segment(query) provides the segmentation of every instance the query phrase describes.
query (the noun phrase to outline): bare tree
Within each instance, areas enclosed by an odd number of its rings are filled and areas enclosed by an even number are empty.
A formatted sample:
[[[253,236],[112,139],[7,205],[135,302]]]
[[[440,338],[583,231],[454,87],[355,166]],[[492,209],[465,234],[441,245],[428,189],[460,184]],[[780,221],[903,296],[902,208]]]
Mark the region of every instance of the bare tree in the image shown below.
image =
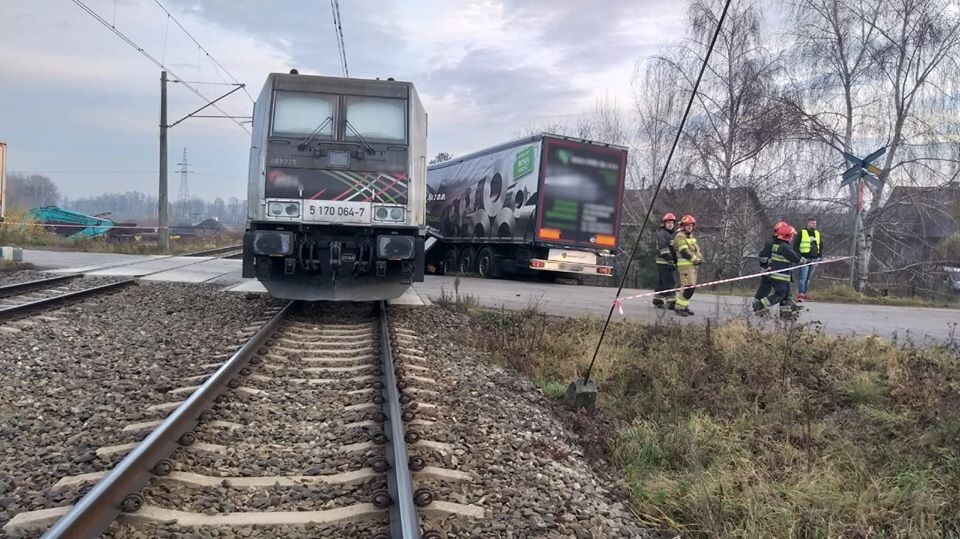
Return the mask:
[[[55,206],[60,202],[61,198],[57,185],[49,178],[45,176],[34,174],[26,175],[13,172],[7,175],[8,207],[16,209],[29,209],[46,206]]]
[[[713,239],[717,248],[707,254],[721,271],[740,270],[745,255],[753,254],[756,242],[756,219],[733,219],[732,210],[743,206],[731,199],[737,187],[747,187],[759,192],[770,191],[788,180],[782,175],[783,153],[775,151],[785,138],[786,116],[777,81],[781,68],[780,56],[765,47],[762,16],[755,0],[733,0],[703,79],[682,138],[684,154],[676,180],[710,188],[716,204],[720,208],[719,229]],[[681,93],[692,92],[695,75],[705,56],[708,42],[717,24],[723,2],[716,0],[694,0],[689,9],[690,37],[683,42],[673,55],[656,57],[655,62],[673,71]]]
[[[435,164],[450,160],[454,157],[446,152],[439,152],[434,158],[430,160],[429,164]]]
[[[794,14],[799,22],[793,33],[797,47],[791,70],[795,83],[795,110],[805,125],[807,138],[832,148],[856,154],[869,152],[881,145],[886,145],[879,187],[869,186],[866,197],[867,210],[854,242],[860,256],[854,269],[856,287],[864,288],[871,270],[874,242],[880,235],[888,192],[896,185],[943,185],[956,177],[958,155],[956,148],[945,140],[958,126],[942,112],[956,109],[949,101],[951,91],[955,95],[960,55],[960,14],[950,0],[793,0]],[[852,218],[857,219],[858,189],[852,184],[846,194]],[[813,185],[829,193],[825,180],[836,180],[836,172],[813,179]]]
[[[682,101],[678,76],[674,66],[654,58],[642,60],[637,63],[633,80],[633,92],[635,112],[637,117],[637,145],[641,182],[635,188],[642,189],[657,181],[663,170],[670,146],[676,134],[681,113]]]
[[[871,52],[881,75],[883,87],[879,109],[885,121],[877,126],[873,134],[888,141],[878,188],[872,187],[869,208],[864,219],[863,232],[857,239],[859,243],[858,288],[865,286],[870,266],[875,230],[882,213],[885,186],[895,181],[916,184],[921,174],[936,182],[944,180],[942,168],[945,160],[941,142],[944,105],[956,95],[949,95],[943,90],[952,86],[960,72],[960,14],[955,3],[948,0],[880,0],[880,16],[873,25],[879,38],[871,42]],[[867,19],[870,14],[861,12],[861,18]]]

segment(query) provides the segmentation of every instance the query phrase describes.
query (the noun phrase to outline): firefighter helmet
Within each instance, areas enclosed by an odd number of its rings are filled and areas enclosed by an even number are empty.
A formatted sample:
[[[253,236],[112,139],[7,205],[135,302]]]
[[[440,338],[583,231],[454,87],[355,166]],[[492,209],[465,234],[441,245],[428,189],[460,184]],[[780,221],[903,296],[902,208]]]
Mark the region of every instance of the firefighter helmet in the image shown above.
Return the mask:
[[[778,239],[785,241],[790,241],[796,234],[796,230],[790,225],[786,223],[782,223],[775,231],[775,234]]]
[[[676,217],[673,213],[669,212],[665,214],[664,214],[661,220],[661,224],[667,221],[676,221]]]
[[[680,221],[681,227],[682,225],[691,224],[695,224],[696,220],[693,216],[688,214],[683,216]]]

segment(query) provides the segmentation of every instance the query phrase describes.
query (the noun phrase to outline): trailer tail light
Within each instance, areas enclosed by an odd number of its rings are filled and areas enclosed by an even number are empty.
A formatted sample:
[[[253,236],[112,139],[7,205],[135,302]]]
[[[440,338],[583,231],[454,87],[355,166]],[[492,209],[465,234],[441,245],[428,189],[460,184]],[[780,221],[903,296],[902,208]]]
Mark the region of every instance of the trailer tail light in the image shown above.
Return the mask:
[[[613,271],[613,268],[608,266],[601,266],[597,268],[597,273],[603,275],[612,275]]]
[[[612,235],[597,235],[595,239],[597,245],[614,246],[616,243],[616,237]]]
[[[561,233],[559,229],[549,228],[542,228],[539,230],[539,234],[542,239],[546,239],[559,240],[561,236]]]
[[[541,260],[531,260],[530,263],[530,267],[536,269],[540,269],[545,268],[545,262]]]

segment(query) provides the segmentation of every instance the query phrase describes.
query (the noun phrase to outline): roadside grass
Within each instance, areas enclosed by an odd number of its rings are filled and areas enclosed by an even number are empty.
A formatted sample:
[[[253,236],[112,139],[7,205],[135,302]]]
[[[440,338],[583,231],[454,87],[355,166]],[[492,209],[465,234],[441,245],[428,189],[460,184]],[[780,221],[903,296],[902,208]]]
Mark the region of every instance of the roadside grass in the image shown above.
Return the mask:
[[[603,455],[625,478],[635,510],[648,525],[693,537],[956,537],[960,532],[960,360],[956,341],[937,348],[900,348],[881,339],[833,337],[805,327],[771,332],[762,330],[745,319],[720,326],[611,324],[592,376],[600,388],[597,414],[613,420]],[[546,317],[533,305],[522,312],[469,309],[474,322],[463,338],[529,378],[550,397],[561,399],[566,386],[589,362],[603,322],[593,318],[573,319]]]
[[[7,223],[0,224],[0,245],[27,248],[39,248],[51,250],[64,250],[84,252],[96,252],[122,254],[162,254],[157,241],[146,240],[138,241],[117,241],[104,238],[80,238],[74,239],[63,237],[45,229],[41,225],[26,223],[25,212],[15,211],[6,216]],[[214,237],[193,238],[178,240],[172,237],[169,254],[178,254],[240,244],[241,238],[237,235],[221,235]]]

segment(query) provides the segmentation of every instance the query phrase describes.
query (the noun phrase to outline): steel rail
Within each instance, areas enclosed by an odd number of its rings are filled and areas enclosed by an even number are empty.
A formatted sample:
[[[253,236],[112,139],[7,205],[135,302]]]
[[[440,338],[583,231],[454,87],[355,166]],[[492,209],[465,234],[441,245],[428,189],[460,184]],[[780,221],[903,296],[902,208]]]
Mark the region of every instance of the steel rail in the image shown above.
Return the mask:
[[[179,255],[174,255],[177,256],[192,257],[211,256],[228,253],[242,252],[243,246],[241,245],[222,247],[199,251],[186,253]]]
[[[46,310],[52,306],[61,304],[99,293],[127,286],[134,283],[136,279],[128,279],[81,290],[19,304],[0,309],[0,320],[5,320],[12,317],[21,316],[36,311]]]
[[[281,324],[298,303],[294,301],[289,303],[269,321],[120,462],[41,537],[74,539],[98,537],[122,511],[137,511],[142,505],[143,500],[139,492],[155,472],[155,467],[174,452],[180,443],[198,424],[201,414],[212,407],[217,397],[224,393],[248,363],[250,359]]]
[[[384,417],[384,432],[387,436],[386,453],[389,470],[387,474],[388,490],[393,502],[390,508],[390,537],[396,539],[417,539],[421,538],[419,521],[414,500],[414,493],[406,446],[399,392],[391,348],[385,301],[379,301],[383,393],[385,398],[382,407]]]
[[[75,279],[81,276],[80,274],[70,274],[59,276],[0,286],[0,298],[5,297],[11,294],[18,294],[36,287],[45,286]]]

